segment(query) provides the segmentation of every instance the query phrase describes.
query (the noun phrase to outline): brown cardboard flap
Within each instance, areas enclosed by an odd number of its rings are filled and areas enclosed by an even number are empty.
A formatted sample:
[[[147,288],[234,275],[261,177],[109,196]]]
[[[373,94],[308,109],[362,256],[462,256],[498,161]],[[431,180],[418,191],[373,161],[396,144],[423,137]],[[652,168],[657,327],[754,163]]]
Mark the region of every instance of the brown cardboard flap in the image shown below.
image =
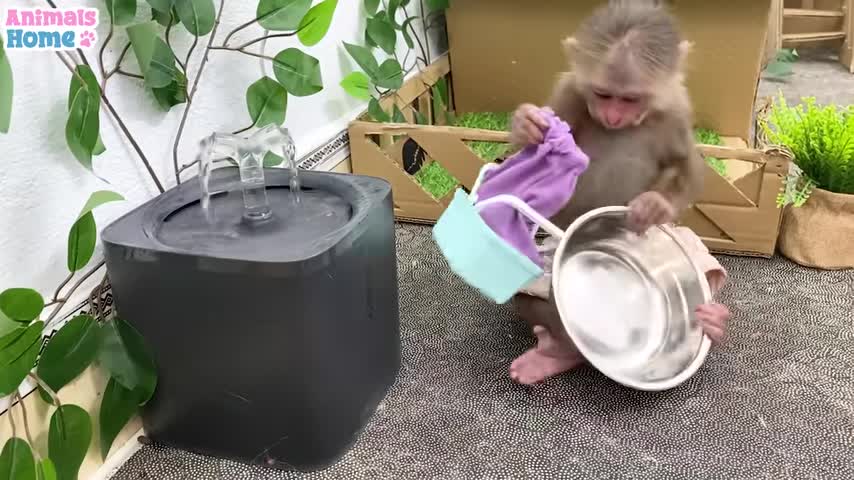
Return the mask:
[[[457,112],[461,113],[481,111],[512,111],[522,102],[545,103],[558,73],[567,69],[567,61],[559,41],[573,33],[582,18],[603,2],[596,0],[539,0],[535,2],[512,0],[465,0],[453,2],[447,13],[451,61]],[[688,59],[687,83],[695,108],[698,125],[715,130],[722,135],[750,138],[754,99],[762,61],[771,0],[675,0],[670,2],[686,38],[696,44]]]

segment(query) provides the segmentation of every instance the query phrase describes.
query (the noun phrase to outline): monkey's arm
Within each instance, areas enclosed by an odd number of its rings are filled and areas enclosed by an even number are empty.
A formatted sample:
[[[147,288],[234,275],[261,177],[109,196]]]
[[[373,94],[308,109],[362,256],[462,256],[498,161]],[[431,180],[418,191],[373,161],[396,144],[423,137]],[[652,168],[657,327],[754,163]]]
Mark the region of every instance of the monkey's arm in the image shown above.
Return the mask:
[[[683,135],[681,141],[675,143],[662,169],[658,179],[650,189],[663,195],[671,204],[677,216],[694,202],[700,193],[703,186],[704,159],[696,147],[692,135]]]

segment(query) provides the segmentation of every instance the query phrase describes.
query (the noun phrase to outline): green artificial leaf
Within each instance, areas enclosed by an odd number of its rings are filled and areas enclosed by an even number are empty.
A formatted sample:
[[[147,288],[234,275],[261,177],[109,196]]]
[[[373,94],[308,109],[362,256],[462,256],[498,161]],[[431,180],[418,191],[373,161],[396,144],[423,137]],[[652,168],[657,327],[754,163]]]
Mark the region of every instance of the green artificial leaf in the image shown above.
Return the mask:
[[[100,107],[100,86],[97,79],[89,66],[81,65],[77,70],[78,75],[72,75],[69,87],[68,100],[68,109],[70,110],[77,95],[85,82],[85,94],[90,95],[89,102],[94,96],[94,102]],[[106,149],[101,139],[99,132],[95,144],[91,152],[91,156],[97,156],[105,152]]]
[[[58,408],[51,417],[48,435],[48,456],[55,466],[58,480],[77,480],[79,471],[90,445],[92,437],[92,426],[90,418],[87,412],[77,405],[67,404]]]
[[[368,19],[366,28],[367,36],[377,45],[390,55],[394,54],[395,50],[397,34],[393,23],[389,20],[387,15],[383,14],[377,14],[377,16]]]
[[[2,36],[0,38],[0,133],[8,133],[10,126],[12,108],[13,94],[13,77],[10,63],[4,49]]]
[[[315,94],[323,89],[323,84],[319,61],[313,57],[296,48],[287,48],[275,56],[273,68],[276,78],[292,96],[302,97]]]
[[[67,108],[71,109],[74,99],[82,88],[84,88],[84,93],[99,100],[100,98],[100,86],[91,68],[85,65],[80,65],[76,70],[77,74],[71,76],[68,93]]]
[[[178,78],[179,71],[176,67],[174,54],[166,42],[157,35],[156,21],[137,24],[127,27],[127,32],[141,72],[145,79],[145,84],[152,89],[166,87]]]
[[[401,27],[401,31],[403,35],[406,44],[408,48],[412,49],[415,45],[412,37],[407,29],[414,21],[419,18],[414,16],[413,17],[407,18],[404,22]]]
[[[791,63],[780,61],[775,61],[768,64],[765,71],[767,74],[773,77],[782,77],[791,75],[793,73],[793,69]]]
[[[94,156],[98,156],[102,154],[106,151],[106,148],[103,143],[100,134],[97,138],[96,144],[93,150],[92,155]]]
[[[417,110],[416,109],[414,113],[415,117],[415,120],[418,125],[427,125],[429,124],[428,120],[424,114]]]
[[[15,321],[28,323],[37,318],[44,308],[44,300],[41,294],[33,289],[23,288],[10,288],[0,293],[0,310],[8,318]]]
[[[393,108],[393,115],[392,119],[394,123],[408,123],[406,118],[405,116],[398,106],[398,105],[395,104]]]
[[[37,468],[36,475],[37,480],[57,480],[57,474],[56,469],[53,463],[49,458],[44,458],[41,462],[37,464]]]
[[[386,60],[381,64],[377,73],[376,77],[372,79],[377,86],[394,90],[398,89],[402,86],[403,80],[403,73],[400,63],[395,59],[391,58]]]
[[[387,11],[387,17],[391,24],[396,28],[398,27],[396,20],[397,11],[408,3],[401,0],[389,0]]]
[[[31,449],[27,442],[17,437],[13,437],[7,440],[0,454],[0,480],[37,480],[36,465],[34,457]]]
[[[159,106],[166,111],[170,110],[173,106],[187,102],[187,81],[186,77],[182,72],[178,71],[177,78],[168,85],[160,88],[153,88],[152,92]]]
[[[378,122],[385,123],[390,121],[391,117],[384,111],[376,98],[372,98],[369,103],[368,108],[368,113],[371,118]]]
[[[84,207],[69,232],[68,241],[67,264],[69,271],[73,272],[82,269],[89,261],[94,253],[97,234],[96,224],[91,211],[99,206],[109,202],[125,200],[120,194],[105,190],[92,193]]]
[[[98,145],[100,113],[100,89],[96,78],[90,67],[86,65],[79,65],[72,76],[69,88],[69,112],[65,132],[67,145],[77,160],[88,170],[92,170],[92,157]],[[81,82],[81,78],[85,84],[85,89]]]
[[[280,165],[284,162],[284,157],[279,156],[272,152],[267,152],[263,160],[263,166],[269,168],[276,167]]]
[[[256,17],[260,25],[267,30],[278,31],[289,31],[296,30],[299,26],[301,21],[311,7],[312,0],[261,0],[258,5],[256,12]]]
[[[369,15],[373,15],[376,13],[380,3],[380,0],[364,0],[363,4],[366,11]]]
[[[96,244],[97,228],[93,214],[87,214],[77,220],[73,225],[69,232],[68,239],[68,245],[67,266],[70,271],[78,271],[86,266],[94,253]]]
[[[99,412],[100,440],[100,449],[102,458],[106,459],[116,437],[136,413],[140,403],[139,394],[123,386],[113,378],[110,378],[104,392]]]
[[[97,356],[100,345],[100,329],[94,318],[88,315],[78,315],[53,334],[42,352],[37,369],[37,374],[53,391],[58,393],[62,388],[80,375],[94,361]]]
[[[315,45],[321,41],[327,33],[330,27],[333,16],[338,4],[338,0],[325,0],[310,9],[300,22],[297,35],[301,43],[306,46],[311,46]]]
[[[449,0],[426,0],[426,5],[427,3],[428,10],[433,11],[446,10],[449,6]]]
[[[133,21],[136,15],[137,8],[137,4],[136,0],[106,0],[106,6],[113,25],[124,25]]]
[[[161,11],[156,9],[152,9],[152,19],[162,26],[166,27],[177,24],[179,21],[177,14],[173,6],[172,10]]]
[[[284,123],[286,117],[287,101],[287,92],[283,86],[273,79],[267,76],[264,76],[253,84],[247,89],[246,96],[247,107],[254,126],[261,127],[272,124],[277,125]]]
[[[377,48],[378,47],[376,43],[371,39],[366,27],[364,34],[364,41],[368,48],[369,49]]]
[[[42,343],[42,330],[45,322],[38,321],[33,323],[28,327],[21,327],[12,331],[0,339],[0,399],[16,391],[35,365]]]
[[[448,107],[450,103],[449,100],[449,92],[448,85],[446,77],[443,77],[438,80],[434,86],[435,88],[435,92],[438,92],[440,98],[442,103],[446,107]]]
[[[117,317],[102,326],[102,344],[98,360],[114,379],[127,389],[139,393],[138,399],[140,404],[147,402],[153,394],[156,387],[157,379],[155,364],[151,355],[146,346],[143,338],[133,327],[122,319]]]
[[[367,75],[362,72],[355,71],[351,73],[344,78],[340,83],[343,89],[350,95],[355,98],[362,100],[369,100],[371,96],[369,91],[370,81]]]
[[[197,37],[207,35],[213,28],[216,16],[216,12],[213,0],[175,0],[175,10],[181,22],[190,33]]]
[[[161,12],[169,12],[173,7],[175,0],[146,0],[153,10]]]
[[[376,83],[375,78],[379,69],[379,64],[370,49],[360,46],[343,42],[345,49],[348,53],[356,62],[365,73]]]
[[[20,323],[14,321],[10,319],[0,310],[0,338],[4,337],[9,333],[21,327]]]

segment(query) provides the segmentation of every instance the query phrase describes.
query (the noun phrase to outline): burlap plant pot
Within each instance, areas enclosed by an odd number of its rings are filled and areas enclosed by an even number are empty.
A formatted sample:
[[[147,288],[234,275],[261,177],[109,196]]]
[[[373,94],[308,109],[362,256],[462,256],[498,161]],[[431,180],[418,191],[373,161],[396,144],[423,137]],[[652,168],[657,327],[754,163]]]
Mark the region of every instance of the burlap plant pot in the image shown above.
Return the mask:
[[[805,203],[799,207],[788,206],[785,210],[778,242],[780,253],[791,260],[802,265],[827,270],[836,270],[854,268],[854,195],[839,194],[816,188]]]

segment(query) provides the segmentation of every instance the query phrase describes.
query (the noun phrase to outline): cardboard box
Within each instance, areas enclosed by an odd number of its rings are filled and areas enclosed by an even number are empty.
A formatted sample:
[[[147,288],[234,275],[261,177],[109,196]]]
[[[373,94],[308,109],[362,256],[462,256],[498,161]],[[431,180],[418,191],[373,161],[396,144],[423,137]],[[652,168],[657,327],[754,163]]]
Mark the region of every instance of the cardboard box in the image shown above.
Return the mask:
[[[446,13],[457,111],[461,113],[476,111],[511,111],[522,102],[542,104],[549,96],[557,74],[569,67],[559,41],[573,34],[579,23],[603,0],[539,0],[535,2],[512,0],[466,0],[453,2]],[[749,139],[753,120],[753,106],[763,60],[771,0],[673,0],[668,2],[679,21],[685,38],[695,43],[688,60],[686,82],[695,108],[698,126],[713,129],[722,135]]]
[[[763,151],[747,148],[746,142],[738,138],[725,137],[723,146],[697,146],[703,155],[720,158],[727,163],[727,178],[722,177],[710,167],[706,167],[704,188],[695,205],[683,214],[679,222],[693,229],[713,252],[767,257],[774,254],[781,218],[781,211],[776,204],[776,198],[788,168],[789,159],[784,153],[775,150]],[[484,162],[465,143],[471,141],[509,143],[509,134],[505,132],[432,125],[373,123],[364,116],[349,125],[352,173],[386,178],[392,185],[395,215],[401,221],[430,224],[435,222],[450,202],[452,195],[437,199],[424,190],[405,169],[415,154],[424,163],[435,160],[457,179],[460,187],[470,191]],[[383,98],[380,102],[387,111],[395,103],[409,119],[413,107],[434,123],[444,117],[433,115],[430,88],[441,78],[450,78],[448,57],[442,57],[420,75],[408,80],[396,95]]]

